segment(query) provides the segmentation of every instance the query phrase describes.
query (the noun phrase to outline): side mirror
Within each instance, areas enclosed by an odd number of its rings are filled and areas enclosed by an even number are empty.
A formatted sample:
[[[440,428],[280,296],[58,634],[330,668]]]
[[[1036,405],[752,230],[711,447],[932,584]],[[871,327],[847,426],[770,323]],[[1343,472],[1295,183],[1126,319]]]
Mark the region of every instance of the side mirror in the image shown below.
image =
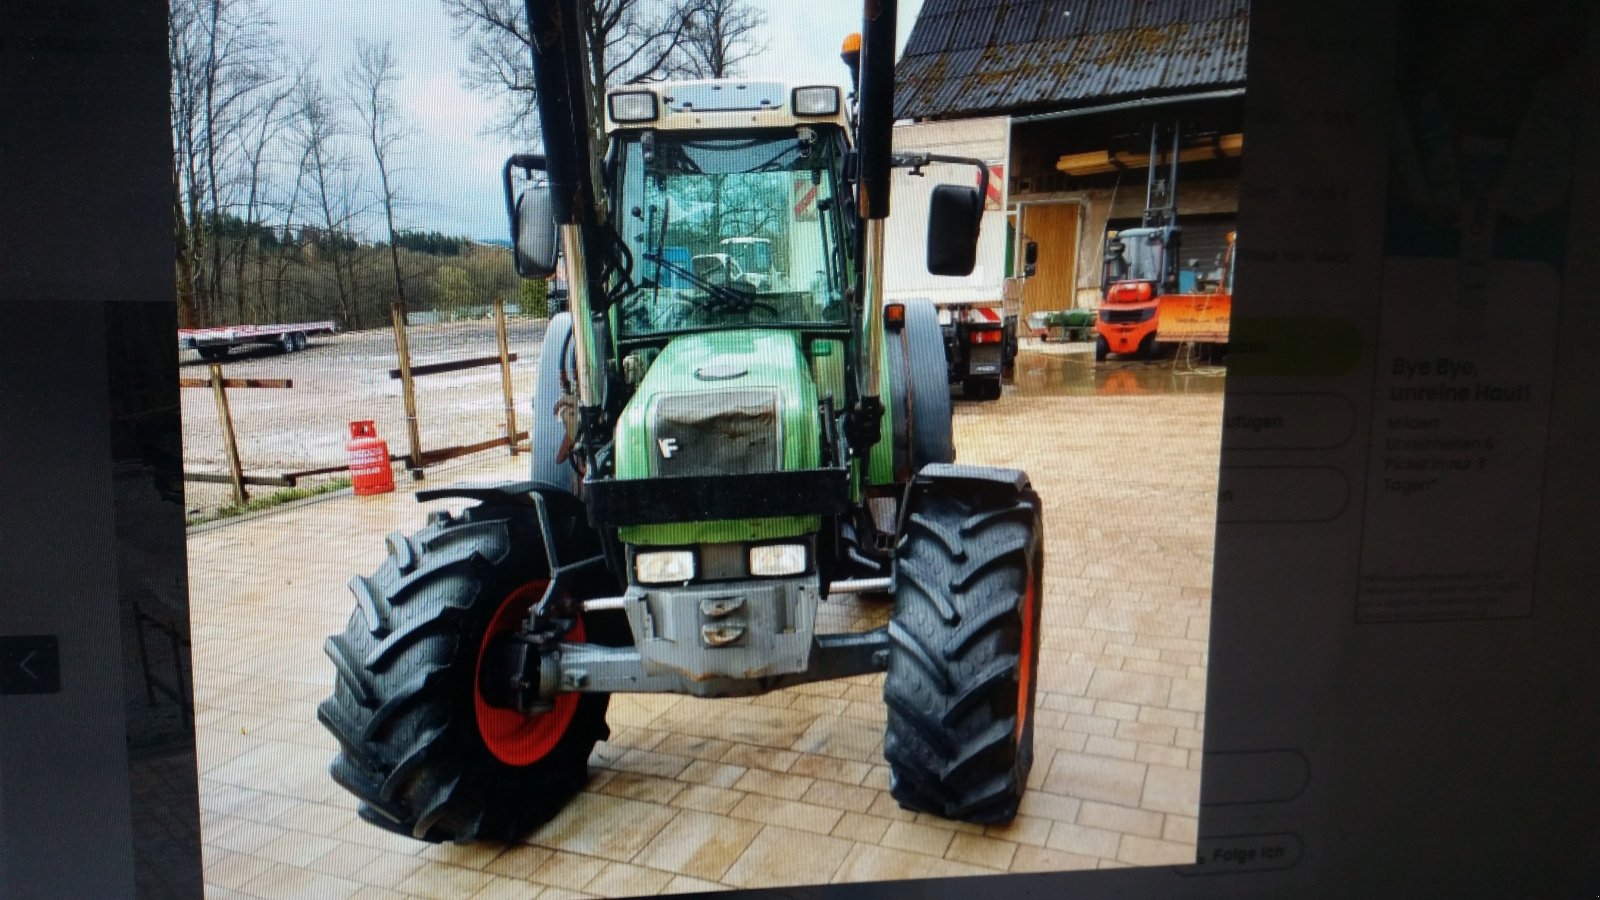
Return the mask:
[[[930,198],[927,243],[927,269],[930,274],[945,276],[966,276],[971,274],[976,264],[977,246],[983,211],[983,200],[976,189],[952,184],[942,184],[935,187]]]
[[[536,185],[521,193],[517,200],[513,214],[514,242],[514,261],[517,274],[525,278],[546,278],[555,272],[558,245],[557,232],[548,185]]]
[[[1038,255],[1038,246],[1036,242],[1031,240],[1026,243],[1024,250],[1024,277],[1033,277],[1036,273],[1036,267]]]

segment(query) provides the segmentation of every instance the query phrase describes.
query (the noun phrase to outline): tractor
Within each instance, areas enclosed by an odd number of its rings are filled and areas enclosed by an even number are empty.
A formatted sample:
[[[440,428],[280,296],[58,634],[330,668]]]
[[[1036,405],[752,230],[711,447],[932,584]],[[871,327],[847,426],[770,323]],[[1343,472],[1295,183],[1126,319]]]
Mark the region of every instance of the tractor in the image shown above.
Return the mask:
[[[317,716],[339,741],[330,775],[359,800],[359,816],[381,828],[424,841],[514,840],[549,820],[583,787],[613,692],[673,692],[702,698],[748,696],[807,682],[882,673],[891,795],[905,808],[974,823],[1004,823],[1015,817],[1031,765],[1043,578],[1041,503],[1023,471],[956,464],[944,351],[937,314],[929,303],[885,304],[882,290],[891,165],[913,164],[890,154],[895,20],[894,0],[868,1],[861,34],[845,42],[853,89],[756,81],[632,84],[591,103],[577,0],[528,0],[544,153],[512,155],[502,174],[519,275],[545,278],[560,255],[569,272],[569,311],[550,320],[538,368],[528,481],[421,491],[419,499],[457,498],[413,534],[392,534],[377,572],[351,580],[356,605],[345,630],[325,642],[337,677]],[[940,185],[931,196],[925,265],[937,275],[971,272],[984,195],[967,185]],[[764,238],[784,279],[757,283],[694,268],[693,257],[727,252],[730,238]],[[819,634],[824,605],[892,601],[884,627]]]

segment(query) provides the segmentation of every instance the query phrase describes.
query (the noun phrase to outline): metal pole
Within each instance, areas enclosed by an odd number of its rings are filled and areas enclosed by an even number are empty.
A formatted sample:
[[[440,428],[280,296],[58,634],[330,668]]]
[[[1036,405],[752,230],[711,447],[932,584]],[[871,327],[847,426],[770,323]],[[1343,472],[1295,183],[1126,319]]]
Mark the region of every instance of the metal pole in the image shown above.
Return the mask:
[[[1166,224],[1173,224],[1177,222],[1178,202],[1178,179],[1181,150],[1181,122],[1175,121],[1172,128],[1172,153],[1170,161],[1167,196],[1167,203],[1169,211]]]
[[[509,453],[512,457],[517,455],[517,430],[514,409],[514,399],[513,384],[510,366],[507,326],[505,315],[505,304],[503,298],[498,298],[494,301],[496,320],[496,328],[499,352]]]
[[[890,198],[895,57],[896,0],[868,0],[864,3],[861,62],[861,79],[858,100],[858,156],[857,207],[862,220],[864,246],[861,302],[866,319],[863,325],[863,354],[860,384],[863,405],[880,411],[881,374],[879,367],[883,341],[883,307],[884,221],[890,213]]]
[[[221,365],[215,362],[209,364],[210,379],[215,401],[217,406],[231,482],[233,499],[235,506],[243,506],[248,500],[243,474],[236,443],[235,433],[228,404]]]
[[[862,389],[864,397],[877,398],[881,392],[881,373],[879,363],[884,337],[883,306],[884,252],[884,219],[867,219],[863,223],[866,247],[864,276],[866,288],[863,307],[866,319],[863,324],[864,348],[864,360],[862,368]]]
[[[419,435],[416,403],[405,324],[406,314],[403,302],[395,301],[391,304],[392,321],[403,391],[410,459],[410,474],[414,480],[423,480],[422,465],[423,461]]]
[[[1144,212],[1141,224],[1145,227],[1153,226],[1153,211],[1154,195],[1158,162],[1158,149],[1159,125],[1153,124],[1151,133],[1150,158],[1147,169],[1147,192]]]
[[[573,328],[573,339],[577,370],[578,401],[581,407],[596,407],[601,401],[594,361],[595,354],[590,291],[584,245],[580,225],[563,223],[560,228],[568,275],[568,296]]]

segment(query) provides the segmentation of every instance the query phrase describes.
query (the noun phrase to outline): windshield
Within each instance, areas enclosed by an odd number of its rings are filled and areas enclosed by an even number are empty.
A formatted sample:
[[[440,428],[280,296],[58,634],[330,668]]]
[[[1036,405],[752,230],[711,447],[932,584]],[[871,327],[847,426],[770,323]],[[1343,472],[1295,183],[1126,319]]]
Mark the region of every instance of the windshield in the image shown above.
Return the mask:
[[[1162,230],[1154,228],[1136,228],[1120,231],[1110,242],[1108,256],[1113,256],[1120,244],[1121,256],[1120,263],[1112,259],[1112,279],[1118,281],[1163,281],[1165,247]]]
[[[770,242],[764,239],[725,239],[722,244],[729,254],[748,272],[765,273],[771,268]]]
[[[754,325],[795,326],[845,323],[844,286],[848,283],[834,181],[840,147],[813,128],[725,136],[664,132],[620,135],[616,169],[619,228],[632,256],[634,291],[622,300],[617,313],[622,339],[679,331]]]

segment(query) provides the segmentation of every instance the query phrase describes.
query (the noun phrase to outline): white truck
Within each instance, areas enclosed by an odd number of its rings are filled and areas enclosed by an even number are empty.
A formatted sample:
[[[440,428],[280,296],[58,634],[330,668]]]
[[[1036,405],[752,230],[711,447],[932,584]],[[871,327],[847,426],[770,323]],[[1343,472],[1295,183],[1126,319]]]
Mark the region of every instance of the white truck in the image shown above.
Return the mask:
[[[918,252],[926,239],[929,198],[935,185],[973,178],[972,166],[937,161],[919,168],[894,167],[891,188],[892,213],[887,221],[885,241],[890,250],[885,270],[885,297],[891,301],[928,300],[936,307],[944,333],[950,384],[961,384],[964,397],[991,400],[1000,398],[1002,381],[1009,376],[1016,356],[1020,293],[1007,290],[1008,251],[1006,210],[1009,119],[1002,117],[901,124],[893,129],[894,154],[929,154],[982,160],[989,167],[988,190],[973,274],[964,278],[929,276]]]
[[[255,345],[274,346],[287,353],[303,350],[309,345],[309,336],[336,333],[336,324],[331,321],[318,321],[267,325],[234,325],[195,329],[180,329],[178,333],[180,349],[194,349],[207,362],[224,359],[232,348]]]

